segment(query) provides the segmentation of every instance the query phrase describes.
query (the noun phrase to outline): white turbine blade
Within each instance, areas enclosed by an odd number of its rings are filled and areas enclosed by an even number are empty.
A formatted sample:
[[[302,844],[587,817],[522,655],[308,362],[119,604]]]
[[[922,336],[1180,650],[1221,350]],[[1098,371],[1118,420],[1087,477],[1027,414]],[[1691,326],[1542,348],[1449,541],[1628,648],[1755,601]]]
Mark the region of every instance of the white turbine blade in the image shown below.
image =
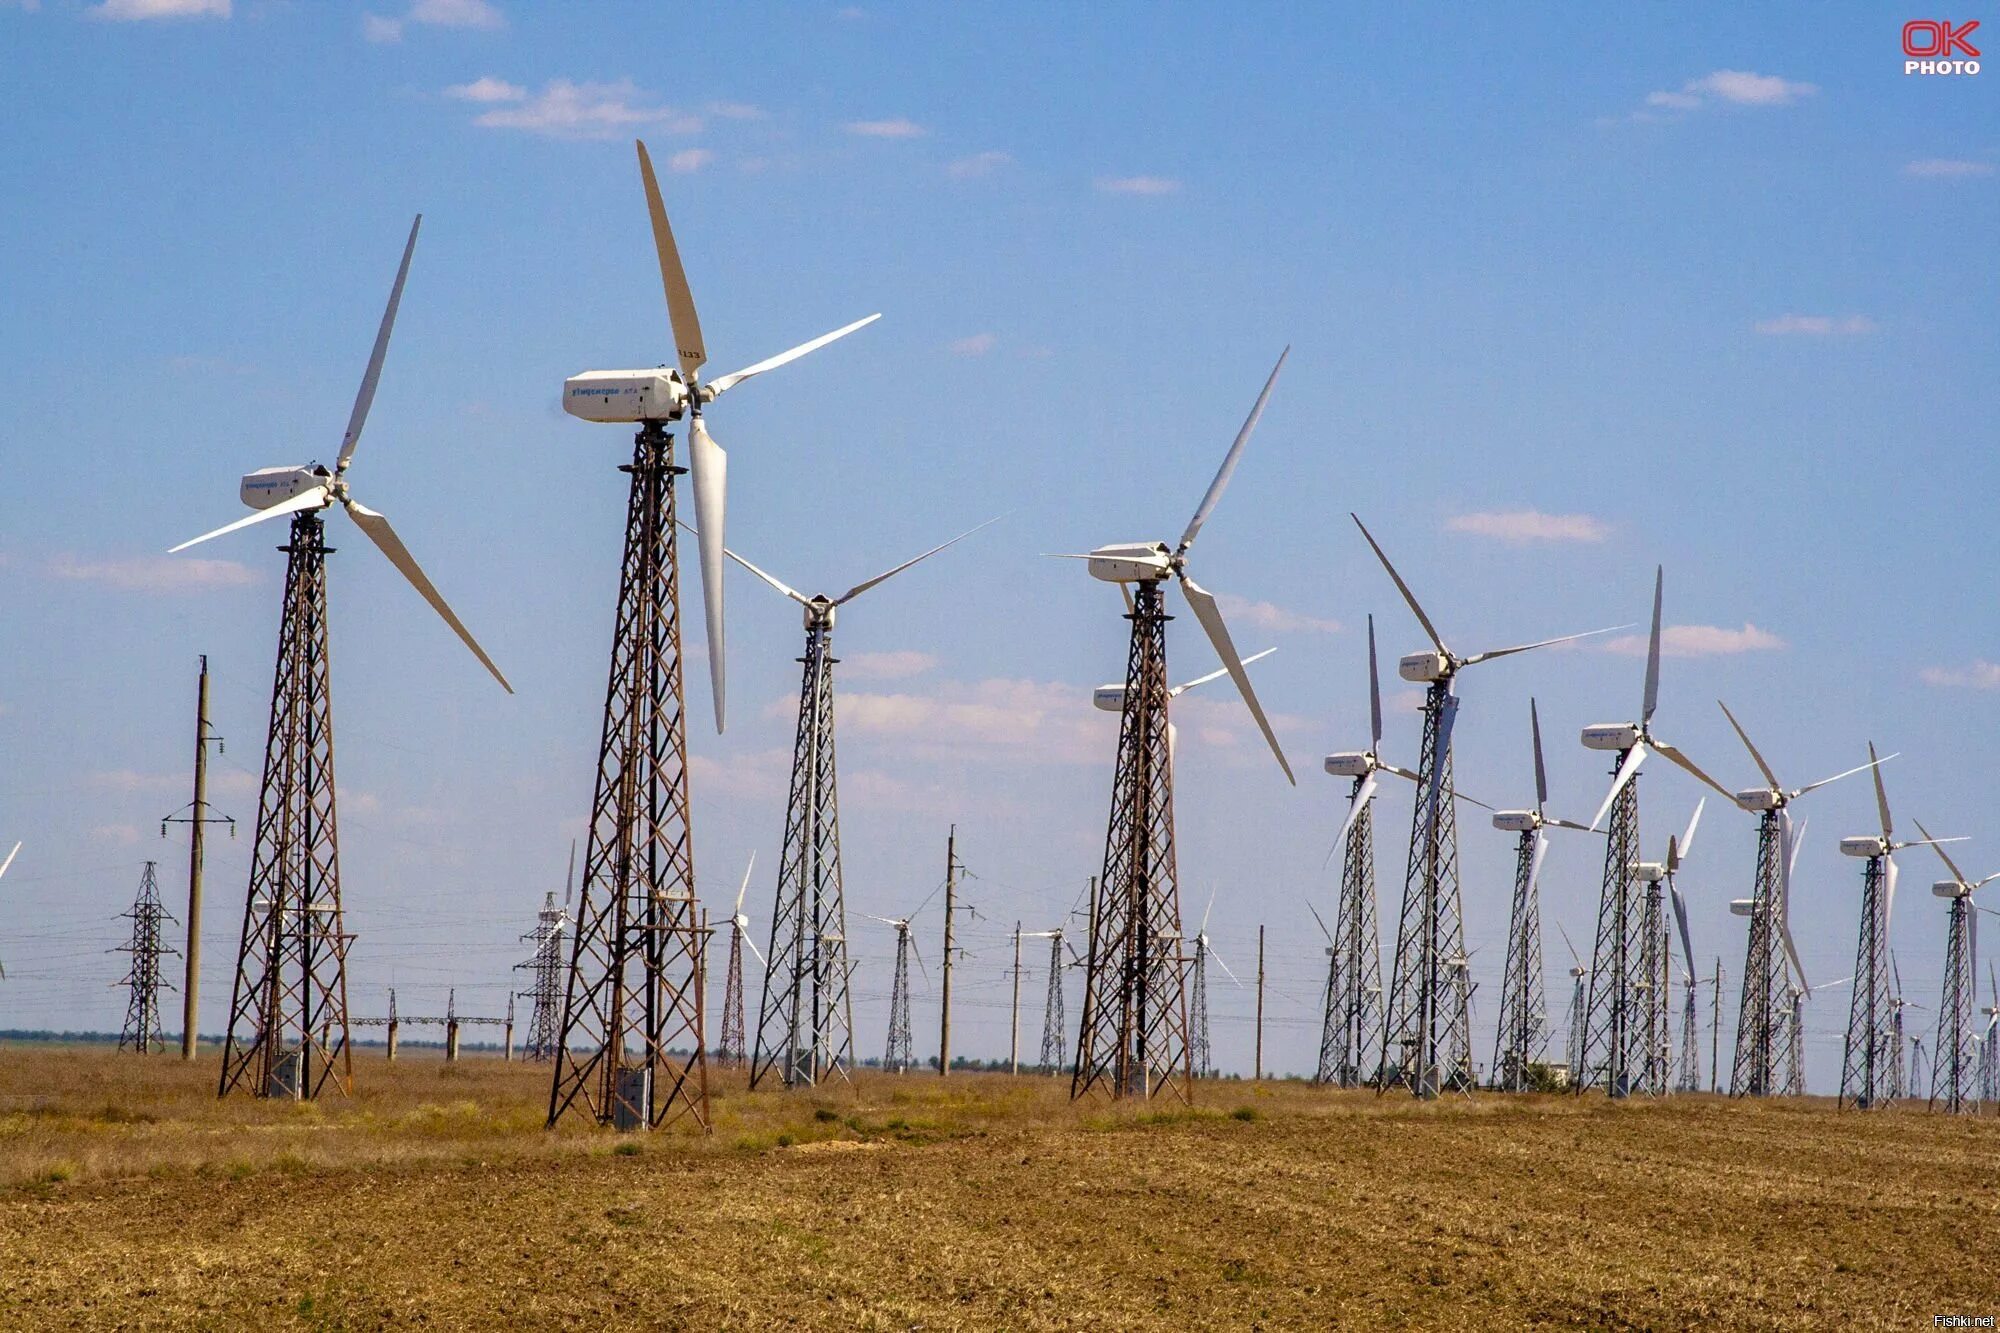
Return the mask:
[[[1773,791],[1783,790],[1775,774],[1751,741],[1724,702],[1718,700],[1718,705],[1748,750]]]
[[[1210,946],[1207,952],[1235,985],[1240,989],[1244,988],[1242,983],[1219,955]]]
[[[1550,841],[1545,833],[1537,830],[1535,834],[1531,854],[1527,888],[1529,895],[1533,895],[1541,870],[1546,851]]]
[[[1436,821],[1439,796],[1442,787],[1444,766],[1449,762],[1451,753],[1450,742],[1459,705],[1458,696],[1448,691],[1441,709],[1432,766],[1428,776],[1429,788],[1428,797],[1432,820]]]
[[[1212,889],[1210,898],[1205,908],[1197,934],[1205,937],[1206,924],[1211,912],[1215,898],[1215,891]]]
[[[1367,618],[1370,688],[1371,753],[1379,752],[1383,729],[1381,696],[1373,620],[1371,612]]]
[[[742,369],[720,377],[701,387],[701,396],[704,402],[711,401],[725,391],[750,378],[798,359],[879,319],[882,315],[875,313]]]
[[[718,734],[724,730],[725,716],[724,572],[724,539],[727,475],[727,454],[708,432],[700,416],[693,417],[689,431],[691,472],[697,516],[699,556],[714,709]]]
[[[1547,800],[1547,780],[1539,725],[1537,701],[1531,696],[1531,727],[1533,743],[1537,800],[1536,810],[1538,814],[1542,813]]]
[[[1939,844],[1942,840],[1932,839],[1920,821],[1915,821],[1919,831],[1937,853],[1950,870],[1955,881],[1963,884],[1967,879]]]
[[[1506,656],[1613,632],[1632,627],[1627,624],[1607,627],[1479,653],[1464,660],[1466,666]]]
[[[909,560],[885,572],[854,586],[833,601],[836,606],[845,604],[860,594],[918,563],[946,549],[968,536],[997,521],[1000,516],[995,516]]]
[[[324,506],[329,500],[329,490],[323,485],[313,487],[290,499],[242,518],[169,549],[168,554],[174,554],[206,541],[261,522],[306,510]]]
[[[754,938],[746,931],[744,935],[744,943],[749,947],[761,966],[768,966],[768,961],[754,943]]]
[[[508,693],[513,694],[511,685],[441,596],[397,535],[387,518],[350,497],[344,497],[343,501],[350,515],[362,530],[450,627]]]
[[[1590,831],[1596,831],[1623,789],[1633,778],[1646,757],[1647,749],[1643,741],[1634,745],[1621,763],[1609,792],[1588,827]]]
[[[1791,818],[1788,810],[1780,809],[1781,844],[1780,849],[1781,884],[1778,917],[1782,942],[1804,995],[1810,999],[1811,991],[1789,926],[1792,868],[1796,853]]]
[[[1704,795],[1698,802],[1678,843],[1678,856],[1683,860],[1687,855],[1704,810],[1706,799]]]
[[[1415,771],[1402,767],[1378,761],[1378,767],[1382,770],[1403,778],[1413,783],[1421,782],[1421,778]]]
[[[1690,977],[1694,976],[1694,965],[1692,960],[1691,943],[1686,907],[1683,895],[1678,888],[1670,884],[1671,899],[1679,934],[1683,945],[1684,957]]]
[[[1469,795],[1454,787],[1449,794],[1456,800],[1461,800],[1489,811],[1494,811],[1496,807]]]
[[[422,219],[419,213],[413,222],[363,379],[353,406],[337,459],[336,470],[343,472],[347,469],[359,440],[374,398],[399,307]]]
[[[1228,669],[1223,667],[1169,689],[1169,698],[1176,698],[1181,694],[1195,687],[1211,682],[1228,674]],[[1246,667],[1274,653],[1277,649],[1273,646],[1241,660]]]
[[[1874,767],[1873,778],[1877,799],[1883,839],[1885,843],[1891,843],[1893,839],[1892,819],[1881,774],[1874,747],[1871,740],[1869,747],[1871,763]]]
[[[1893,909],[1897,881],[1898,867],[1892,854],[1887,858],[1886,881],[1886,893],[1884,917],[1885,934],[1893,917]]]
[[[1323,919],[1309,899],[1305,902],[1330,946],[1334,943],[1332,935],[1327,929]]]
[[[1345,847],[1349,835],[1360,814],[1374,795],[1378,784],[1376,775],[1372,772],[1366,776],[1350,801],[1350,806],[1323,867]]]
[[[1649,724],[1657,708],[1662,637],[1663,566],[1656,566],[1656,583],[1648,650],[1648,657],[1642,705],[1642,729]]]
[[[1788,845],[1786,864],[1787,876],[1795,870],[1796,861],[1804,844],[1806,832],[1809,827],[1809,821],[1803,820],[1798,822],[1796,835],[1791,829],[1788,812],[1783,816],[1785,837]]]
[[[0,862],[0,877],[3,877],[23,845],[21,841],[17,841],[9,852],[4,862]]]
[[[1654,742],[1652,748],[1726,798],[1734,801],[1734,795],[1696,765],[1676,748],[1662,743]]]
[[[1582,969],[1581,961],[1574,947],[1573,943],[1567,935],[1566,929],[1558,922],[1558,928],[1566,947],[1571,954],[1574,966],[1580,970]]]
[[[1212,595],[1198,585],[1183,567],[1179,574],[1183,592],[1214,648],[1237,687],[1289,782],[1296,786],[1296,780],[1259,702]]]
[[[742,906],[754,869],[756,854],[753,850],[750,856],[740,887],[733,915],[742,916]]]
[[[670,321],[676,344],[677,362],[682,378],[692,389],[698,370],[707,360],[701,327],[684,270],[663,204],[650,156],[643,141],[636,141],[639,161]]]
[[[1589,832],[1596,832],[1590,826],[1577,822],[1559,818],[1549,818],[1545,822],[1554,826],[1576,831]]]
[[[1289,353],[1288,345],[1281,354],[1254,404],[1179,541],[1177,550],[1183,553],[1188,550],[1220,499],[1258,422]]]
[[[1860,772],[1872,769],[1879,771],[1879,766],[1899,756],[1900,751],[1880,759],[1871,758],[1870,762],[1809,784],[1793,791],[1790,795],[1795,798],[1823,786]]]
[[[1174,772],[1177,756],[1178,726],[1170,720],[1167,726],[1167,735],[1169,755],[1169,771],[1170,775]]]
[[[810,599],[732,550],[725,548],[724,555],[782,594],[802,605],[809,605]],[[698,530],[684,523],[682,526],[695,533],[699,544],[700,534]]]
[[[1443,641],[1427,615],[1382,549],[1356,514],[1350,513],[1350,517],[1354,520],[1406,602],[1440,653],[1448,653]]]

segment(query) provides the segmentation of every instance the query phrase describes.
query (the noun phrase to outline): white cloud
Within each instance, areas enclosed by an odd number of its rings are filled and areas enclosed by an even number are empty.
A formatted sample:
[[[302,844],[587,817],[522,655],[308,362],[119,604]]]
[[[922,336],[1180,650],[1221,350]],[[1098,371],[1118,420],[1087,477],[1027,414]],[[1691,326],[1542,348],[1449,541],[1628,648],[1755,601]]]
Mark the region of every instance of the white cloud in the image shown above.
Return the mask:
[[[1716,103],[1744,106],[1787,106],[1818,91],[1816,85],[1748,71],[1723,69],[1688,81],[1679,90],[1651,92],[1645,99],[1646,106],[1665,112],[1689,112]],[[1634,119],[1658,120],[1666,117],[1647,112],[1637,112]]]
[[[1912,161],[1904,167],[1904,174],[1914,177],[1927,178],[1962,178],[1994,175],[1995,167],[1992,163],[1962,159],[1931,158]]]
[[[1610,525],[1603,520],[1587,514],[1550,514],[1529,509],[1467,513],[1447,518],[1446,530],[1493,538],[1516,544],[1535,542],[1568,542],[1597,543],[1607,539],[1611,531]]]
[[[1667,625],[1662,627],[1661,654],[1667,657],[1700,657],[1782,650],[1787,646],[1782,638],[1747,621],[1741,629],[1702,625]],[[1618,636],[1605,642],[1604,651],[1633,656],[1645,656],[1649,646],[1647,634]]]
[[[1965,668],[1946,668],[1936,667],[1924,668],[1920,673],[1920,679],[1927,685],[1944,688],[1969,688],[1983,690],[2000,690],[2000,664],[1983,659],[1977,659]]]
[[[431,26],[488,30],[506,27],[506,19],[489,0],[416,0],[408,13],[408,21]]]
[[[718,758],[699,751],[689,754],[690,781],[710,797],[721,796],[749,799],[784,800],[787,794],[793,753],[790,746],[745,753],[733,753]],[[845,724],[843,712],[837,720]]]
[[[362,31],[364,39],[369,42],[379,44],[391,44],[401,41],[403,33],[403,21],[365,12],[362,16]]]
[[[724,101],[715,101],[707,104],[705,108],[708,114],[722,119],[745,120],[760,120],[765,118],[766,114],[763,109],[753,104]]]
[[[251,586],[261,581],[250,567],[232,560],[160,556],[119,557],[90,560],[65,553],[49,557],[44,570],[51,578],[99,584],[119,590],[156,593],[183,593],[215,588]]]
[[[1856,314],[1839,317],[1788,313],[1777,317],[1756,322],[1755,331],[1760,334],[1774,336],[1852,336],[1874,332],[1877,326],[1869,317]]]
[[[694,133],[703,126],[700,118],[666,106],[651,103],[629,79],[606,83],[576,82],[560,78],[547,83],[541,91],[510,104],[494,106],[475,117],[473,124],[486,128],[511,129],[556,139],[575,140],[621,137],[640,128],[654,128],[673,133]]]
[[[902,679],[926,673],[938,665],[939,659],[931,654],[913,650],[891,651],[841,654],[838,669],[844,678],[861,680],[885,680]]]
[[[863,137],[905,139],[923,136],[926,132],[923,127],[905,118],[891,118],[889,119],[853,121],[847,123],[842,127],[850,134]]]
[[[116,21],[136,21],[190,18],[230,18],[232,11],[231,0],[105,0],[87,11],[88,17]]]
[[[838,701],[838,724],[844,737],[866,738],[918,757],[955,761],[979,757],[1035,763],[1102,763],[1115,733],[1116,717],[1093,708],[1088,689],[1065,683],[996,678],[968,683],[947,681],[928,694],[845,691]]]
[[[1276,633],[1308,631],[1326,633],[1338,632],[1342,627],[1338,621],[1297,612],[1266,601],[1258,601],[1230,594],[1217,594],[1217,603],[1231,626],[1238,631],[1245,626]]]
[[[1003,151],[989,150],[949,162],[946,167],[947,174],[953,178],[966,179],[986,176],[1014,161],[1012,155]]]
[[[1172,178],[1144,175],[1121,177],[1099,177],[1094,184],[1101,193],[1147,196],[1161,196],[1179,192],[1182,182]]]
[[[668,167],[672,172],[684,174],[696,172],[713,161],[715,156],[712,151],[700,148],[692,148],[673,153],[667,160]]]
[[[527,90],[523,87],[489,75],[465,84],[449,86],[444,91],[444,95],[453,99],[482,104],[509,103],[526,100]]]
[[[997,337],[990,332],[983,332],[956,339],[948,345],[948,350],[955,355],[973,357],[982,356],[993,350],[997,343]]]

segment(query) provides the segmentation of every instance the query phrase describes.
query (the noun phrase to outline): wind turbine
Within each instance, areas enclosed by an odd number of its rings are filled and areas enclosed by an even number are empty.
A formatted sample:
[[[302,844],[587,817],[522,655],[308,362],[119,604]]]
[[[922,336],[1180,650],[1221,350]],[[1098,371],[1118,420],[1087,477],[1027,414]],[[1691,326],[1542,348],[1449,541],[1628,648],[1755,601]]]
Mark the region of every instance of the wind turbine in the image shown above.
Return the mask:
[[[1704,797],[1698,801],[1685,832],[1678,837],[1670,837],[1665,868],[1665,881],[1683,951],[1686,973],[1681,1048],[1681,1076],[1676,1091],[1697,1092],[1700,1086],[1696,993],[1698,982],[1695,974],[1686,904],[1677,879],[1679,868],[1687,853],[1705,805]],[[1671,969],[1671,942],[1663,942],[1661,948],[1667,972]]]
[[[1634,868],[1642,859],[1637,774],[1649,754],[1656,751],[1683,767],[1696,772],[1682,753],[1653,736],[1652,721],[1658,705],[1662,641],[1663,567],[1657,567],[1639,721],[1593,725],[1583,728],[1580,741],[1587,749],[1615,754],[1611,786],[1590,825],[1593,830],[1608,823],[1586,1029],[1585,1066],[1576,1082],[1579,1088],[1601,1084],[1611,1098],[1623,1097],[1657,1059],[1651,1023],[1664,1012],[1664,996],[1652,991],[1650,1007],[1641,998],[1645,975],[1638,965],[1647,948],[1642,906],[1635,898]]]
[[[1987,1020],[1980,1043],[1979,1078],[1979,1098],[1987,1103],[2000,1103],[2000,979],[1996,979],[1992,963],[1989,961],[1990,1004],[1981,1010]]]
[[[1651,1095],[1665,1095],[1671,1078],[1670,1011],[1671,987],[1671,936],[1667,922],[1669,902],[1679,929],[1692,985],[1692,956],[1684,901],[1673,881],[1680,861],[1690,847],[1705,806],[1705,798],[1698,803],[1683,834],[1669,838],[1667,857],[1663,862],[1639,862],[1631,868],[1632,879],[1644,887],[1639,917],[1638,966],[1631,970],[1632,1017],[1638,1032],[1638,1073],[1629,1086]],[[1620,965],[1631,968],[1630,958],[1620,958]]]
[[[1100,711],[1122,714],[1126,695],[1126,686],[1122,683],[1112,682],[1097,686],[1092,693],[1093,707]],[[1225,666],[1170,688],[1166,694],[1170,702],[1189,690],[1213,681],[1229,674]],[[1177,752],[1177,725],[1169,721],[1167,728],[1169,762],[1173,762]],[[1246,667],[1274,653],[1278,649],[1271,647],[1242,659],[1242,665]]]
[[[1569,1006],[1566,1054],[1570,1079],[1574,1081],[1582,1057],[1585,1029],[1587,994],[1586,990],[1589,971],[1583,964],[1564,928],[1558,923],[1559,932],[1572,959],[1572,968],[1568,971],[1572,984],[1572,992]]]
[[[870,919],[892,927],[896,932],[896,957],[893,978],[890,1020],[883,1068],[896,1073],[905,1073],[914,1061],[910,1009],[909,962],[912,955],[916,956],[920,970],[923,966],[911,928],[911,917],[889,918],[864,913]]]
[[[1731,793],[1689,761],[1683,767],[1745,811],[1759,816],[1759,851],[1752,899],[1732,902],[1732,913],[1749,916],[1750,924],[1732,1074],[1732,1096],[1767,1096],[1776,1091],[1775,1035],[1782,1016],[1784,976],[1780,960],[1780,946],[1808,999],[1811,993],[1789,927],[1790,870],[1794,857],[1790,805],[1799,797],[1851,775],[1878,767],[1896,755],[1870,762],[1797,788],[1785,788],[1728,708],[1717,702],[1768,784]]]
[[[329,1080],[343,1096],[352,1092],[344,963],[349,942],[341,914],[328,645],[324,513],[338,503],[510,694],[512,687],[435,588],[385,517],[353,497],[349,474],[378,386],[422,221],[414,219],[333,468],[317,462],[259,469],[240,478],[239,497],[253,513],[171,548],[170,554],[275,518],[290,518],[288,554],[256,837],[220,1084],[221,1095],[245,1086],[256,1096],[314,1100]]]
[[[1840,853],[1865,861],[1853,992],[1844,1049],[1839,1105],[1871,1110],[1893,1099],[1890,1063],[1900,1070],[1901,1042],[1894,1019],[1899,1001],[1894,984],[1889,945],[1897,872],[1894,853],[1906,847],[1930,844],[1928,839],[1896,840],[1880,767],[1873,771],[1880,826],[1880,833],[1840,839]],[[1869,750],[1872,761],[1876,754],[1871,742]]]
[[[718,1056],[726,1064],[738,1064],[747,1059],[743,978],[743,949],[747,946],[762,966],[768,967],[764,955],[757,951],[749,932],[750,921],[742,908],[754,869],[755,855],[754,850],[748,860],[731,917],[730,947],[721,1025],[721,1042]]]
[[[835,728],[834,658],[830,646],[838,608],[996,520],[989,520],[835,596],[803,594],[730,549],[724,554],[803,609],[805,643],[785,832],[770,933],[770,964],[765,968],[750,1078],[752,1089],[775,1069],[785,1086],[814,1085],[831,1074],[848,1077],[852,1061],[851,1005],[846,985],[845,913],[840,846]]]
[[[1188,565],[1191,547],[1220,500],[1274,387],[1288,352],[1281,355],[1177,544],[1139,542],[1104,545],[1082,556],[1092,577],[1119,585],[1128,603],[1131,632],[1117,763],[1102,874],[1097,882],[1086,986],[1071,1097],[1102,1087],[1113,1097],[1150,1097],[1165,1088],[1187,1101],[1192,1072],[1173,821],[1173,770],[1169,739],[1170,697],[1166,665],[1165,585],[1174,578],[1289,781],[1293,776],[1230,637],[1214,596],[1193,579]]]
[[[1892,982],[1891,1003],[1892,1007],[1887,1041],[1892,1045],[1888,1054],[1887,1089],[1882,1105],[1906,1097],[1915,1080],[1906,1080],[1904,1054],[1905,1025],[1903,1015],[1906,1008],[1923,1009],[1905,998],[1901,987],[1899,966],[1894,951],[1889,949],[1889,963]]]
[[[737,384],[798,358],[869,323],[872,316],[706,383],[698,374],[707,361],[703,332],[646,146],[636,148],[676,356],[674,366],[582,373],[564,382],[563,408],[586,421],[636,424],[623,556],[578,925],[547,1121],[553,1125],[573,1109],[604,1126],[656,1128],[685,1117],[706,1128],[709,1112],[700,984],[703,929],[697,902],[687,765],[676,481],[673,423],[687,419],[712,699],[718,732],[725,721],[724,563],[727,457],[705,424],[705,408]]]
[[[1334,931],[1327,932],[1329,969],[1317,1081],[1346,1088],[1376,1081],[1376,1075],[1363,1076],[1364,1061],[1372,1054],[1379,1060],[1384,1040],[1384,1016],[1371,803],[1379,787],[1377,773],[1386,771],[1418,783],[1418,774],[1381,759],[1383,723],[1373,615],[1367,617],[1370,718],[1370,746],[1362,752],[1336,752],[1325,757],[1323,768],[1329,775],[1352,779],[1347,812],[1327,859],[1344,848]]]
[[[1803,1006],[1808,996],[1801,979],[1788,979],[1785,994],[1786,1014],[1784,1025],[1783,1096],[1801,1097],[1806,1095]],[[1818,989],[1822,994],[1848,984],[1854,978],[1844,977],[1835,981],[1822,983]]]
[[[10,867],[22,846],[22,842],[17,841],[9,852],[4,861],[0,861],[0,878],[4,878],[6,871]],[[5,979],[4,965],[0,963],[0,981]]]
[[[1453,687],[1460,670],[1491,660],[1611,631],[1595,630],[1462,656],[1451,651],[1418,601],[1360,518],[1351,516],[1433,644],[1432,648],[1402,657],[1397,668],[1403,680],[1427,686],[1415,808],[1384,1045],[1382,1089],[1398,1082],[1420,1097],[1433,1097],[1446,1085],[1470,1092],[1472,1080],[1469,1057],[1447,1068],[1448,1053],[1470,1051],[1470,1015],[1460,999],[1469,992],[1451,975],[1446,959],[1465,957],[1458,871],[1454,802],[1442,799],[1451,789],[1451,737],[1460,703]]]
[[[1209,1017],[1207,1001],[1207,962],[1213,953],[1210,939],[1206,933],[1206,924],[1213,907],[1214,896],[1212,892],[1194,940],[1192,1019],[1192,1061],[1195,1077],[1213,1078],[1216,1074],[1209,1034]],[[1215,960],[1232,982],[1241,990],[1242,982],[1218,955]]]
[[[1504,1091],[1525,1091],[1530,1089],[1530,1067],[1545,1061],[1549,1033],[1543,984],[1538,882],[1552,826],[1589,832],[1585,825],[1546,815],[1547,781],[1536,700],[1531,698],[1531,725],[1536,801],[1531,809],[1496,811],[1491,818],[1496,830],[1518,834],[1515,878],[1493,1066],[1494,1085]]]
[[[1932,1065],[1931,1104],[1934,1108],[1942,1101],[1946,1113],[1977,1112],[1977,1089],[1972,1085],[1973,1006],[1975,1002],[1977,954],[1977,907],[1972,898],[1977,889],[2000,877],[2000,872],[1975,881],[1967,878],[1918,820],[1917,828],[1949,870],[1951,878],[1934,882],[1933,894],[1949,903],[1947,942],[1944,979]]]

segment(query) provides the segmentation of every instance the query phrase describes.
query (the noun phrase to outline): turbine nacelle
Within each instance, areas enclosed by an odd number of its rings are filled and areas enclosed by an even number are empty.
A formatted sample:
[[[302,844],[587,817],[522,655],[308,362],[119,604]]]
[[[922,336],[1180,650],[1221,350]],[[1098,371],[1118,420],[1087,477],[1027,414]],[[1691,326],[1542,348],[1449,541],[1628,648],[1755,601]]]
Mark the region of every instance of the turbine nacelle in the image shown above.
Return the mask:
[[[1650,884],[1660,882],[1667,877],[1667,868],[1663,863],[1641,862],[1633,865],[1633,877],[1637,882]]]
[[[1173,554],[1165,544],[1157,542],[1113,544],[1094,549],[1087,557],[1088,571],[1093,578],[1112,583],[1154,582],[1166,579],[1173,569]]]
[[[569,378],[564,382],[563,409],[570,414],[588,421],[607,423],[627,423],[680,420],[689,404],[688,388],[677,370],[661,367],[643,370],[589,371]]]
[[[1365,752],[1340,752],[1327,755],[1323,762],[1324,772],[1335,777],[1362,779],[1381,767],[1375,755]]]
[[[1533,833],[1543,826],[1544,818],[1538,812],[1531,810],[1508,810],[1495,812],[1492,816],[1493,828],[1504,832],[1521,833]]]
[[[311,489],[330,485],[334,474],[322,465],[315,463],[308,465],[283,466],[260,469],[241,477],[239,493],[242,502],[251,509],[264,510],[292,499]]]
[[[1887,855],[1893,850],[1887,839],[1878,835],[1869,835],[1843,838],[1838,843],[1840,854],[1861,859],[1871,859]]]
[[[1753,914],[1755,903],[1750,899],[1737,899],[1731,901],[1729,907],[1732,915],[1742,917],[1748,917]]]
[[[836,604],[823,595],[818,595],[804,602],[802,609],[804,627],[809,630],[819,627],[830,631],[834,626],[836,619]]]
[[[1731,798],[1744,812],[1761,813],[1779,809],[1786,804],[1787,799],[1784,793],[1770,788],[1747,789],[1734,793]]]
[[[1629,750],[1641,743],[1644,737],[1643,729],[1639,723],[1597,724],[1582,728],[1581,742],[1584,747],[1594,750],[1612,752],[1621,752]]]
[[[1432,683],[1451,674],[1453,667],[1452,659],[1445,653],[1433,650],[1406,655],[1399,660],[1398,673],[1401,678],[1412,683]]]
[[[1932,885],[1933,896],[1946,899],[1968,897],[1973,891],[1973,887],[1957,880],[1939,880]]]

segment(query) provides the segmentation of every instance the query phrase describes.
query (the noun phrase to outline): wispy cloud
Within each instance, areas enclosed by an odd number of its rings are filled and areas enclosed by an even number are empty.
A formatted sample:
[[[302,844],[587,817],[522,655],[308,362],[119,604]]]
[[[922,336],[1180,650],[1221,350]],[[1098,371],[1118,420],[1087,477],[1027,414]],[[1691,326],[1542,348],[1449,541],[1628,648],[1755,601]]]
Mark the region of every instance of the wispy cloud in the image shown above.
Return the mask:
[[[1929,667],[1921,670],[1920,679],[1927,685],[1942,688],[1968,688],[1982,690],[2000,690],[2000,664],[1981,658],[1964,667]]]
[[[1318,617],[1288,609],[1267,601],[1260,601],[1229,594],[1217,594],[1217,603],[1231,625],[1239,628],[1245,626],[1275,633],[1304,632],[1333,633],[1341,629],[1340,623],[1334,619]]]
[[[706,104],[704,109],[708,114],[721,119],[742,120],[762,120],[767,115],[763,109],[753,104],[727,101],[713,101]]]
[[[1163,196],[1178,192],[1182,186],[1179,180],[1167,177],[1148,175],[1101,177],[1095,181],[1095,186],[1100,192],[1112,194],[1146,196]]]
[[[1754,328],[1757,333],[1770,336],[1807,336],[1811,337],[1854,336],[1874,332],[1877,326],[1870,318],[1856,314],[1843,316],[1786,314],[1756,322]]]
[[[1903,168],[1905,174],[1911,177],[1957,179],[1994,175],[1995,167],[1992,163],[1974,160],[1941,158],[1931,158],[1911,161]]]
[[[849,653],[841,655],[839,669],[844,678],[859,680],[884,680],[905,679],[932,671],[938,664],[938,658],[931,654],[913,650]]]
[[[1747,71],[1723,69],[1688,81],[1678,90],[1652,92],[1646,99],[1646,106],[1658,112],[1689,112],[1717,103],[1740,106],[1788,106],[1819,91],[1815,85]]]
[[[86,11],[90,18],[114,21],[138,21],[197,18],[230,18],[232,13],[231,0],[105,0]]]
[[[506,27],[505,16],[488,0],[417,0],[401,19],[367,13],[362,16],[363,36],[371,42],[390,43],[401,41],[407,24],[435,27],[494,31]]]
[[[1662,626],[1661,655],[1669,657],[1699,657],[1733,655],[1751,652],[1783,650],[1787,645],[1782,638],[1747,621],[1741,629],[1691,624]],[[1631,656],[1645,656],[1649,647],[1647,634],[1618,636],[1605,642],[1604,651]]]
[[[982,332],[957,339],[948,344],[948,350],[955,355],[969,357],[983,356],[992,351],[997,344],[997,337],[992,332]]]
[[[715,154],[709,150],[700,148],[692,148],[673,153],[666,161],[670,171],[684,174],[696,172],[713,162]]]
[[[1003,151],[989,150],[952,161],[945,168],[947,174],[956,179],[968,179],[986,176],[1014,162],[1012,155]]]
[[[232,560],[163,556],[87,559],[70,554],[59,554],[48,558],[43,571],[50,577],[63,580],[92,583],[124,591],[159,593],[191,593],[210,589],[249,586],[260,582],[259,576],[247,566]]]
[[[1450,531],[1486,537],[1517,544],[1540,542],[1598,543],[1606,540],[1611,533],[1610,525],[1597,517],[1585,514],[1550,514],[1531,509],[1477,512],[1452,516],[1446,520],[1445,528]]]
[[[446,96],[454,99],[483,104],[509,103],[524,101],[528,94],[526,88],[489,75],[481,77],[469,83],[449,86],[444,91]]]
[[[923,127],[906,118],[890,118],[888,119],[849,121],[843,127],[848,134],[863,137],[898,139],[907,139],[925,136],[927,132]]]
[[[700,117],[654,102],[628,79],[605,83],[552,80],[534,94],[490,77],[447,90],[447,95],[489,106],[472,121],[483,128],[516,130],[548,138],[568,140],[606,139],[649,128],[684,134],[698,132],[703,123]],[[470,97],[468,90],[483,87],[495,97]]]

